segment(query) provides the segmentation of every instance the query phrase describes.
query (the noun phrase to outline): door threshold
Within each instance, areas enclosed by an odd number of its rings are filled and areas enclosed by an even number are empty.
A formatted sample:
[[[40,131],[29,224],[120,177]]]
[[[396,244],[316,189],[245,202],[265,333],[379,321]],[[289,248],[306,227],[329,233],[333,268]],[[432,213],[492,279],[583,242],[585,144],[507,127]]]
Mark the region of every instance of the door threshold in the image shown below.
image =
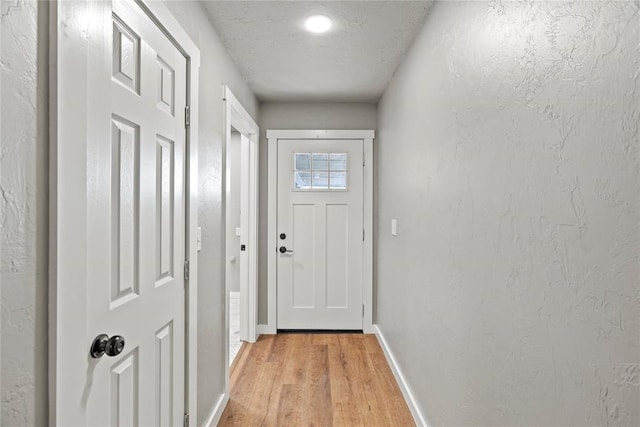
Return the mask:
[[[340,329],[342,330],[324,329],[277,329],[277,334],[363,334],[363,330],[346,330]]]

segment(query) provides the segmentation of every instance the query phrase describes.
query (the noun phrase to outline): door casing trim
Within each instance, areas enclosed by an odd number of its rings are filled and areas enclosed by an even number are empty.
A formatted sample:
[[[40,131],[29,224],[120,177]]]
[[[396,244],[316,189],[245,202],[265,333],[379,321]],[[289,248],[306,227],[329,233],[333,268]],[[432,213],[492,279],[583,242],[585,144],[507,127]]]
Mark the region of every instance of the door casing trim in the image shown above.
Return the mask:
[[[50,193],[49,234],[49,424],[54,425],[66,424],[60,421],[70,415],[58,413],[59,405],[77,408],[77,402],[70,398],[61,403],[59,396],[61,384],[74,379],[57,377],[59,365],[72,363],[77,349],[66,349],[56,345],[61,334],[86,337],[85,307],[67,311],[60,303],[62,297],[75,296],[79,301],[86,300],[87,271],[83,263],[86,259],[86,234],[76,232],[81,227],[86,227],[87,219],[82,204],[86,199],[86,175],[81,171],[74,176],[62,173],[66,165],[86,158],[86,140],[89,118],[85,113],[88,100],[88,71],[92,65],[87,61],[91,49],[95,47],[96,30],[90,26],[97,22],[86,18],[99,15],[98,10],[106,5],[102,2],[70,2],[61,0],[52,2],[49,9],[50,35],[49,45],[50,61],[49,95],[50,127],[49,181]],[[151,0],[134,1],[170,39],[187,60],[187,103],[190,107],[190,125],[186,130],[185,181],[185,256],[189,261],[190,277],[185,282],[185,412],[197,416],[197,284],[198,271],[196,239],[198,216],[198,137],[200,50],[177,20],[163,3]]]
[[[375,130],[266,130],[268,154],[268,200],[267,253],[268,266],[267,279],[267,294],[268,320],[266,325],[258,325],[258,332],[266,334],[277,334],[277,328],[277,194],[278,140],[315,140],[333,139],[346,140],[362,140],[364,147],[364,164],[363,199],[364,212],[363,223],[365,235],[363,253],[363,302],[364,306],[363,327],[363,332],[370,334],[376,333],[373,324],[373,170],[374,166],[373,155],[373,143],[375,136]]]

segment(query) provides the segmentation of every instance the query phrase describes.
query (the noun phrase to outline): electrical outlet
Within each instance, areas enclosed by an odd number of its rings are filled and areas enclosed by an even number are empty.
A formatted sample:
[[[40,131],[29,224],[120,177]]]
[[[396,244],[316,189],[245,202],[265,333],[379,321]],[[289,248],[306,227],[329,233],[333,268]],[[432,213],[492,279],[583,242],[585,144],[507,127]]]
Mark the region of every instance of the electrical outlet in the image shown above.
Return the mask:
[[[397,236],[397,219],[392,219],[391,222],[391,233],[393,236]]]

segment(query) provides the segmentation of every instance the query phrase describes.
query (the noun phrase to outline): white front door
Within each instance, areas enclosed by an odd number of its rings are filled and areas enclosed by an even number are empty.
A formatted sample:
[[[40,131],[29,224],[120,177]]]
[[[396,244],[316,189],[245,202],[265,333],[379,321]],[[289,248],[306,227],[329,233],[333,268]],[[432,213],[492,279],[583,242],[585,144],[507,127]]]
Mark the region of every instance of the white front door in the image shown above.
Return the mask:
[[[278,202],[277,329],[316,329],[361,330],[363,326],[362,302],[363,270],[363,140],[278,140]]]
[[[100,17],[93,17],[92,25],[103,25],[104,51],[92,53],[98,56],[88,81],[87,197],[87,229],[86,337],[83,341],[75,338],[59,345],[81,346],[87,360],[74,367],[86,377],[83,391],[69,385],[57,399],[65,402],[61,407],[78,409],[88,425],[119,426],[181,426],[184,412],[185,376],[185,293],[183,267],[185,256],[185,145],[186,59],[150,17],[133,1],[114,1]],[[124,348],[107,349],[106,354],[90,356],[90,343],[102,333],[109,337],[122,336]],[[69,307],[83,303],[70,294],[66,302]],[[61,382],[66,374],[73,378],[78,373],[58,371]]]

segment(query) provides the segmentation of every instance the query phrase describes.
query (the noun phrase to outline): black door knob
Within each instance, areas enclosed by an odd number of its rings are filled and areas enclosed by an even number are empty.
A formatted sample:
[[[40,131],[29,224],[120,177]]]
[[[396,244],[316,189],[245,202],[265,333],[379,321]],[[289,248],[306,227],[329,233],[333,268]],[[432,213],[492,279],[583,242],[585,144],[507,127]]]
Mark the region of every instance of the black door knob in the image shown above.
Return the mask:
[[[113,335],[108,341],[105,349],[105,353],[109,356],[113,357],[119,355],[123,350],[125,346],[125,341],[124,337],[117,335]]]
[[[279,252],[283,254],[289,252],[293,252],[292,250],[288,250],[285,246],[281,246],[279,249]]]
[[[116,335],[110,338],[105,334],[99,334],[94,340],[91,346],[90,355],[94,358],[98,358],[102,357],[105,353],[109,356],[113,357],[118,355],[124,350],[125,344],[125,340],[122,336]]]

